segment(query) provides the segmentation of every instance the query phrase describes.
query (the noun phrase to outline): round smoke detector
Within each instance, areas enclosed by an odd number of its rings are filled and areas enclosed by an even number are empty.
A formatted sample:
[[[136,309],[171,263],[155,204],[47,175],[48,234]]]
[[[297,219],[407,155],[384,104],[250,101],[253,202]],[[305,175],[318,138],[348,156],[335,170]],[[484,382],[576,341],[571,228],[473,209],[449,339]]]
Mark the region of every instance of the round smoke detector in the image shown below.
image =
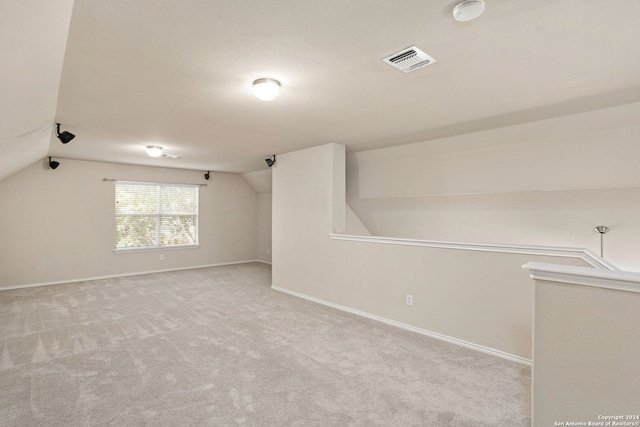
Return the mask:
[[[463,22],[468,21],[475,19],[481,15],[484,10],[485,4],[483,0],[465,0],[455,6],[453,10],[453,15],[455,20]]]

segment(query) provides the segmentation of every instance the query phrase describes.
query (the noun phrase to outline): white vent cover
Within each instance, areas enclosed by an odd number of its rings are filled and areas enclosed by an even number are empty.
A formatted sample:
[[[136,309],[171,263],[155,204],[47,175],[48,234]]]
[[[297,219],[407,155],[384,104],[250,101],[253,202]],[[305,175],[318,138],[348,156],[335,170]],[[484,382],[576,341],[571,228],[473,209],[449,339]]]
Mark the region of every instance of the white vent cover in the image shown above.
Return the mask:
[[[437,62],[435,59],[419,49],[414,45],[399,52],[393,54],[383,59],[383,61],[396,68],[406,73],[410,72],[433,63]]]

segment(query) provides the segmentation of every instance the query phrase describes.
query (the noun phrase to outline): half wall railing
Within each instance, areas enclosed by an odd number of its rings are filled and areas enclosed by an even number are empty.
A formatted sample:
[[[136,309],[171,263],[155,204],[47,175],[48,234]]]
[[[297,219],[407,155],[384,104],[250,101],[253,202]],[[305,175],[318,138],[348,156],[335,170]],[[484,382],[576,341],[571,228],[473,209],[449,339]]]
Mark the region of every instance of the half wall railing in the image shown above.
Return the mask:
[[[637,358],[640,353],[640,274],[636,273],[537,263],[529,263],[523,266],[529,270],[535,284],[534,322],[533,327],[532,426],[565,425],[568,420],[580,425],[640,425],[639,401],[640,391],[640,363]]]
[[[415,246],[458,250],[491,252],[545,256],[573,258],[580,259],[597,269],[612,270],[618,270],[615,266],[588,250],[581,248],[541,246],[510,245],[437,241],[384,237],[376,236],[364,236],[340,234],[329,234],[331,240],[338,240],[364,242],[381,244],[394,245]]]

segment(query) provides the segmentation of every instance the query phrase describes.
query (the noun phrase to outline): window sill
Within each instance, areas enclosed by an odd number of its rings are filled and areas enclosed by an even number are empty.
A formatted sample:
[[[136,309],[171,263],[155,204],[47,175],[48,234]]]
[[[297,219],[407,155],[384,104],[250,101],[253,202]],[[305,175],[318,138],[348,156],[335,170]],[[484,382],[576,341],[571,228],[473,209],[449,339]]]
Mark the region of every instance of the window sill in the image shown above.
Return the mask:
[[[178,245],[155,247],[127,248],[114,249],[114,254],[134,253],[141,252],[149,252],[168,251],[186,249],[196,249],[200,247],[197,243],[196,245]]]

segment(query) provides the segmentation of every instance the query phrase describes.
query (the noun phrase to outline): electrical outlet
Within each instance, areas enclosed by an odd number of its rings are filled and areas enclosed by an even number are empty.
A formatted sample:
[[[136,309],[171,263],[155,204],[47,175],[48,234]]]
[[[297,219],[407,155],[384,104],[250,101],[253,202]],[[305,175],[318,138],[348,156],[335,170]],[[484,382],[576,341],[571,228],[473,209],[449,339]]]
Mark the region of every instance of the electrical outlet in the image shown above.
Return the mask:
[[[164,260],[165,258],[164,259],[164,254],[160,254],[159,258],[160,256],[160,260]]]
[[[413,306],[413,296],[409,294],[407,294],[406,297],[406,305],[409,306]]]

